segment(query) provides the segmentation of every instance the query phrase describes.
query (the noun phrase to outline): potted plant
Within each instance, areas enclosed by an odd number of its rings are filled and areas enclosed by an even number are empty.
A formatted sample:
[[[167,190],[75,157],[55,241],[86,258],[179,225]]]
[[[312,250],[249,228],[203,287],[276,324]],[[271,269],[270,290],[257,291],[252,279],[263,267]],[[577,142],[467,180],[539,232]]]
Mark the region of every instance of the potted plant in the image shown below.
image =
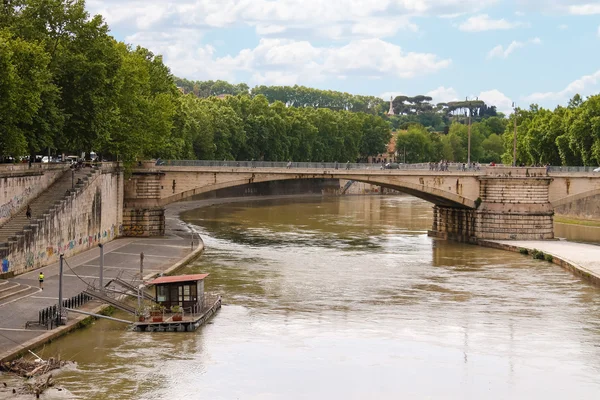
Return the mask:
[[[150,314],[152,318],[152,322],[162,322],[163,320],[163,314],[165,307],[160,304],[161,303],[157,303],[152,305],[150,312]]]
[[[141,307],[136,309],[136,314],[135,314],[137,317],[139,322],[145,322],[147,314],[147,311],[145,307]]]
[[[171,312],[173,313],[172,320],[173,321],[182,321],[183,315],[183,311],[182,307],[178,305],[175,305],[171,307]]]

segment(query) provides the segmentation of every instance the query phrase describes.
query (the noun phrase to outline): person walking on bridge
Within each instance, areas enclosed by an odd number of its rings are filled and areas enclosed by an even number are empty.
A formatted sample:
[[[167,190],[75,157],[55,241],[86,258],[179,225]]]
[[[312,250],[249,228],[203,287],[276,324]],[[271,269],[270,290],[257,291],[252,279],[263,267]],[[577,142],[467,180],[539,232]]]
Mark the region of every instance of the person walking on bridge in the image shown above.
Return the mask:
[[[42,270],[41,272],[40,270],[39,277],[39,286],[42,291],[43,289],[44,275]]]
[[[31,219],[32,213],[32,211],[30,205],[27,205],[26,213],[26,217],[27,219]]]

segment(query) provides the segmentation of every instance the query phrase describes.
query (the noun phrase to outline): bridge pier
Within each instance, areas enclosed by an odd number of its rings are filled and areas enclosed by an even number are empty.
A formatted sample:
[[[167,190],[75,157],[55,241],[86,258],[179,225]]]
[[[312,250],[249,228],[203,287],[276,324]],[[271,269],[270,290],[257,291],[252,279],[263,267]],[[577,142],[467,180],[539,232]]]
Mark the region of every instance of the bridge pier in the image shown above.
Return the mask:
[[[506,240],[541,240],[554,238],[553,225],[554,212],[549,200],[549,186],[552,180],[540,168],[500,169],[478,177],[479,185],[479,197],[476,202],[477,209],[459,208],[435,205],[433,215],[433,224],[430,236],[453,240],[475,242],[479,239]]]
[[[161,172],[150,169],[142,172],[133,172],[131,177],[125,182],[124,189],[123,232],[123,236],[163,236],[165,233],[165,223],[164,208],[160,202],[162,185],[161,184],[161,178],[165,174]]]

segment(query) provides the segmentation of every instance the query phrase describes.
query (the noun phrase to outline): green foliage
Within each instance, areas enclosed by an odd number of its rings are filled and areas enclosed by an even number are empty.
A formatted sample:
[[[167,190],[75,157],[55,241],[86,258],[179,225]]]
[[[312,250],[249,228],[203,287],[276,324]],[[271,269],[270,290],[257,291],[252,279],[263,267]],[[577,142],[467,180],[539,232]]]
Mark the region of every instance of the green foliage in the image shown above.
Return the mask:
[[[529,250],[525,248],[519,248],[519,253],[523,255],[529,255]]]
[[[545,253],[536,249],[535,249],[531,252],[533,259],[544,260],[545,258]]]
[[[553,262],[553,256],[550,254],[545,254],[545,255],[544,259],[549,262]]]

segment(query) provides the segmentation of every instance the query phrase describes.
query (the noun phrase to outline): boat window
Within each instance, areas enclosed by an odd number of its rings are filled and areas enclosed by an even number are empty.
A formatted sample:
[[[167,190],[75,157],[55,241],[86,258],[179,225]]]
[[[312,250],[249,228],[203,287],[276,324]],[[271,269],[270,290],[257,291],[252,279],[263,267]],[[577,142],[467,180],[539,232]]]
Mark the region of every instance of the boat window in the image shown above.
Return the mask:
[[[157,286],[157,301],[159,302],[163,302],[167,300],[167,291],[165,286]]]

